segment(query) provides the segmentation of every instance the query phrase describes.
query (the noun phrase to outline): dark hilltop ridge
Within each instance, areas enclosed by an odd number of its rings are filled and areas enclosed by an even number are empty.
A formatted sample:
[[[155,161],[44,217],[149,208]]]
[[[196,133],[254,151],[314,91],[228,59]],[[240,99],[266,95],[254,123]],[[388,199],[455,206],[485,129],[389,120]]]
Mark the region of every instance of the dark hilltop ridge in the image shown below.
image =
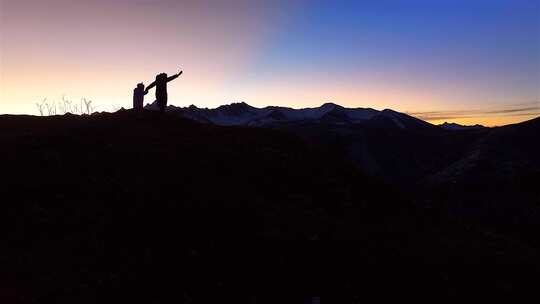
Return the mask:
[[[48,117],[0,115],[0,154],[2,158],[2,184],[0,188],[3,240],[0,252],[0,300],[4,303],[94,303],[108,301],[146,303],[310,303],[311,297],[319,296],[328,303],[355,303],[366,297],[425,296],[450,297],[474,294],[523,294],[534,291],[540,268],[540,189],[540,140],[540,118],[507,127],[451,131],[390,110],[351,114],[337,105],[329,104],[309,112],[309,119],[288,119],[295,115],[277,108],[257,118],[258,123],[217,124],[207,110],[190,108],[200,119],[184,110],[167,113],[128,110],[84,116],[68,115]],[[252,109],[244,103],[221,108],[225,116],[241,116]]]
[[[448,130],[459,131],[463,130],[478,129],[485,128],[484,126],[479,124],[471,125],[461,125],[456,123],[452,123],[444,122],[445,123],[438,125],[441,127]]]

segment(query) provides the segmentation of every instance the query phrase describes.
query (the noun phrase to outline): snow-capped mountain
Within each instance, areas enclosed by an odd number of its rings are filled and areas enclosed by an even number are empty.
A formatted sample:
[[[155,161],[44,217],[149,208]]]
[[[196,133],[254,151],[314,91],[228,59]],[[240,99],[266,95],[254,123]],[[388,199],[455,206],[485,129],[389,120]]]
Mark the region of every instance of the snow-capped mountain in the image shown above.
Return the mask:
[[[286,107],[270,106],[262,108],[253,107],[243,102],[224,105],[214,109],[200,108],[192,105],[188,107],[181,108],[173,106],[169,106],[168,111],[181,113],[184,117],[205,123],[210,123],[218,125],[269,126],[286,124],[305,123],[314,123],[344,125],[353,124],[368,124],[380,127],[391,127],[403,129],[408,128],[434,127],[431,124],[403,113],[387,109],[380,111],[370,108],[346,108],[333,103],[326,103],[319,107],[311,108],[295,109]],[[154,108],[154,105],[147,105],[148,110]]]

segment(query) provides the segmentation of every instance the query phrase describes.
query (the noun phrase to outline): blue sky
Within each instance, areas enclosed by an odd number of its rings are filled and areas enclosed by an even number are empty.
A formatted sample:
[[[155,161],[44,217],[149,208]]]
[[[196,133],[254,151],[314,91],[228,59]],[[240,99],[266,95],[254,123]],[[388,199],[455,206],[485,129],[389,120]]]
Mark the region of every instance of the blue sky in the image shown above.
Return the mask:
[[[287,28],[277,35],[253,68],[254,74],[270,77],[293,72],[301,76],[308,74],[330,74],[332,79],[346,82],[352,80],[379,79],[387,82],[389,86],[397,82],[429,91],[440,89],[442,93],[449,90],[463,92],[464,97],[484,97],[473,100],[476,105],[494,105],[539,99],[540,65],[540,2],[526,1],[310,1]],[[456,101],[456,106],[473,101],[467,98],[462,101]]]

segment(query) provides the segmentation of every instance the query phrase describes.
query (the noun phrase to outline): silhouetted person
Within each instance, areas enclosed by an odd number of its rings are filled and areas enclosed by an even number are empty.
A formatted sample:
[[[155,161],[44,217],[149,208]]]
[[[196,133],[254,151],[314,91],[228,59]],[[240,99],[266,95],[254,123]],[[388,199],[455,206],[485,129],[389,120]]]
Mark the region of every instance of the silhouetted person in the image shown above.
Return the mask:
[[[134,88],[133,97],[133,108],[138,111],[141,111],[143,108],[144,100],[144,96],[149,92],[147,91],[146,91],[143,83],[139,83],[135,89]]]
[[[168,99],[167,90],[167,83],[175,79],[183,73],[183,70],[178,73],[168,78],[166,73],[161,73],[156,76],[156,80],[152,83],[146,88],[145,93],[148,93],[149,90],[155,86],[156,88],[156,101],[158,105],[160,112],[164,112],[167,105],[167,97]]]

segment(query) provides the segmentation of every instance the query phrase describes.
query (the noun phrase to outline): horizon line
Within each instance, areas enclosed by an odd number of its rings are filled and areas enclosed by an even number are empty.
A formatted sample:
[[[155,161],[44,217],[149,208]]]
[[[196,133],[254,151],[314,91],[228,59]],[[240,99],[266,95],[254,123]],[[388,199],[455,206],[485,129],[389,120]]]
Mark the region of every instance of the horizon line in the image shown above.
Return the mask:
[[[473,125],[481,125],[487,127],[493,127],[510,125],[530,120],[528,119],[521,121],[498,125],[491,125],[483,123],[477,123],[467,124],[452,122],[452,120],[463,119],[488,118],[505,117],[534,116],[531,120],[540,117],[540,101],[516,103],[505,107],[504,106],[494,110],[481,110],[477,109],[469,110],[440,110],[415,112],[411,111],[398,111],[391,108],[380,109],[369,107],[349,107],[341,105],[331,101],[324,102],[319,106],[302,107],[282,106],[268,105],[261,107],[253,106],[244,101],[235,101],[223,104],[213,108],[205,107],[200,107],[193,104],[182,106],[177,106],[169,103],[168,107],[185,108],[194,107],[201,109],[214,110],[224,106],[228,106],[236,104],[245,104],[250,107],[258,109],[262,109],[271,107],[280,108],[285,108],[294,110],[315,109],[322,107],[325,105],[330,104],[346,109],[357,109],[381,111],[388,110],[396,111],[416,118],[434,125],[440,125],[442,121],[449,123],[455,123],[466,126]],[[67,114],[80,115],[84,113],[74,113],[71,111],[64,111],[66,112],[53,115],[46,115],[22,113],[15,114],[11,113],[0,113],[1,116],[34,116],[38,117],[45,116],[59,116]],[[113,111],[94,111],[91,113],[113,113],[125,108],[121,107],[117,104],[111,104]],[[153,103],[146,103],[145,107],[152,104]],[[104,105],[96,105],[95,108],[103,106]],[[59,103],[64,100],[57,101],[53,103]],[[520,107],[511,107],[513,106],[522,106]],[[440,123],[431,123],[435,121]]]

